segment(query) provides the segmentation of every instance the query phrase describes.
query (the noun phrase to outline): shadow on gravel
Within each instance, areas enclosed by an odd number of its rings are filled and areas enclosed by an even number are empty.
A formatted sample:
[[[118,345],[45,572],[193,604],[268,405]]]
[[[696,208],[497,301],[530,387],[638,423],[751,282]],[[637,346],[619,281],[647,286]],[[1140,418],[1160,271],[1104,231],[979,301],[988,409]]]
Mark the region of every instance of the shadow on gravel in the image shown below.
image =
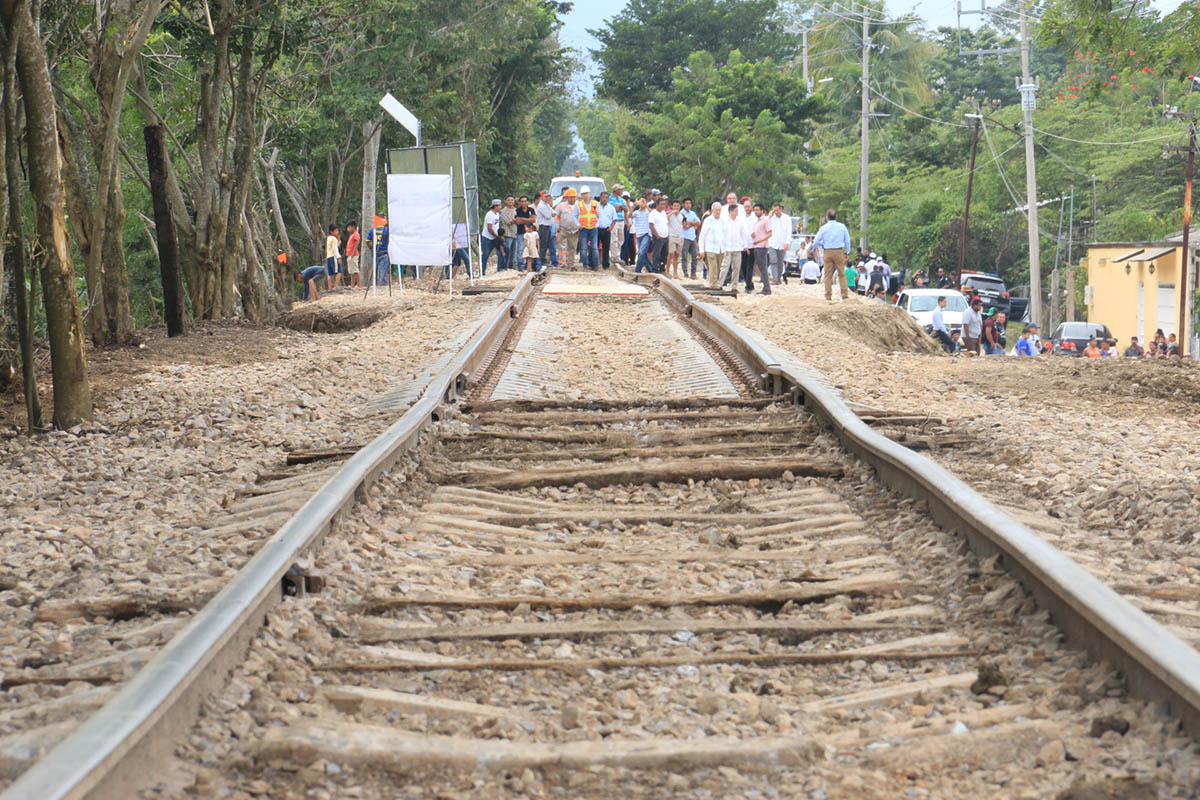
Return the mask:
[[[281,314],[276,320],[276,324],[282,327],[305,333],[341,333],[354,331],[369,327],[388,315],[388,312],[377,309],[358,310],[339,313],[324,306],[312,304]]]

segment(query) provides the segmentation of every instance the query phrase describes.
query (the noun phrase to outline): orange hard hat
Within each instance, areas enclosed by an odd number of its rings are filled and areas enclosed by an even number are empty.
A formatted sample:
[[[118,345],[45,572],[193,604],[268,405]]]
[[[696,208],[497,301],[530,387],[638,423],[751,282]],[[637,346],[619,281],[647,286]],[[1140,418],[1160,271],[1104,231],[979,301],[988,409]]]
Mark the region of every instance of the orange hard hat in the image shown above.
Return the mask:
[[[576,196],[576,189],[568,187],[564,193],[564,196],[569,196],[573,197]]]

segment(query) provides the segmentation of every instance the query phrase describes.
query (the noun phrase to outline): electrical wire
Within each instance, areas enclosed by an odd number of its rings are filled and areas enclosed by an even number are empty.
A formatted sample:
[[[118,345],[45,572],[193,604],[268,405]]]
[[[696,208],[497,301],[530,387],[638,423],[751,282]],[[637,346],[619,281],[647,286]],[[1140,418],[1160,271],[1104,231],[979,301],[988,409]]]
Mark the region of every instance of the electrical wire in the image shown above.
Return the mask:
[[[1173,132],[1169,134],[1139,140],[1121,141],[1113,142],[1086,140],[1076,139],[1052,133],[1035,127],[1034,131],[1039,134],[1064,141],[1079,144],[1101,146],[1123,146],[1134,145],[1153,142],[1171,138],[1181,136],[1183,132]]]
[[[986,125],[982,125],[982,128],[989,150],[993,155],[997,170],[1008,193],[1013,202],[1014,207],[1028,223],[1028,209],[1023,207],[1007,177],[1003,167],[1000,163]],[[1039,236],[1056,243],[1061,243],[1061,237],[1044,231],[1039,227]]]
[[[913,15],[894,19],[881,18],[868,16],[867,21],[872,24],[890,25],[899,24],[903,25],[923,22],[922,18]],[[819,3],[813,3],[814,7],[829,15],[852,21],[861,23],[864,15],[862,12],[850,12],[845,14],[841,13]]]
[[[952,127],[963,128],[970,128],[971,126],[964,123],[958,123],[941,120],[927,116],[908,108],[896,101],[879,92],[873,92],[871,96],[880,98],[893,105],[912,115],[935,123]]]

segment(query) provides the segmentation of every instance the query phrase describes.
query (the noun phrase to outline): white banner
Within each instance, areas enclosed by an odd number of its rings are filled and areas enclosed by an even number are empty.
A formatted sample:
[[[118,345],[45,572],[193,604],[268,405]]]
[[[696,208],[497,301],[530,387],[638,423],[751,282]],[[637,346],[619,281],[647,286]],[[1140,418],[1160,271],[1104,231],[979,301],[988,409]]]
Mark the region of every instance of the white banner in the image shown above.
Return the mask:
[[[388,257],[393,264],[421,266],[445,266],[451,263],[452,204],[450,175],[388,174],[387,179],[389,230]]]

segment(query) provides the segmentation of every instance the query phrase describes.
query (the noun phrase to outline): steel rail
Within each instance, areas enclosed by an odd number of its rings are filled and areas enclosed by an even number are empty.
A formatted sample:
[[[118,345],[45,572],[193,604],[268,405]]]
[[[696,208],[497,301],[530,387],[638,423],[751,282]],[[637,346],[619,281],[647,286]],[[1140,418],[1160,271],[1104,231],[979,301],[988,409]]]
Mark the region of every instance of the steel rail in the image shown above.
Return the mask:
[[[243,659],[256,628],[260,626],[268,610],[283,597],[282,579],[304,553],[319,545],[335,520],[403,453],[416,446],[421,432],[437,418],[441,403],[453,401],[496,341],[501,340],[542,279],[538,276],[526,276],[476,331],[446,368],[436,375],[416,403],[383,433],[351,457],[261,548],[225,587],[107,703],[18,778],[1,796],[0,800],[57,800],[69,798],[130,799],[145,784],[150,766],[169,757],[180,730],[187,731],[203,699],[223,686],[229,673]]]
[[[944,527],[964,536],[973,550],[982,555],[999,554],[1001,564],[1022,583],[1069,641],[1099,660],[1108,661],[1124,674],[1130,695],[1164,704],[1192,736],[1200,738],[1200,654],[1037,534],[1007,514],[940,465],[871,429],[833,392],[810,377],[781,366],[724,312],[696,299],[685,287],[662,275],[635,274],[622,270],[621,278],[652,287],[689,309],[691,319],[706,331],[746,357],[749,365],[777,395],[788,393],[834,431],[845,448],[876,469],[885,484],[913,498],[926,501],[933,518]]]

